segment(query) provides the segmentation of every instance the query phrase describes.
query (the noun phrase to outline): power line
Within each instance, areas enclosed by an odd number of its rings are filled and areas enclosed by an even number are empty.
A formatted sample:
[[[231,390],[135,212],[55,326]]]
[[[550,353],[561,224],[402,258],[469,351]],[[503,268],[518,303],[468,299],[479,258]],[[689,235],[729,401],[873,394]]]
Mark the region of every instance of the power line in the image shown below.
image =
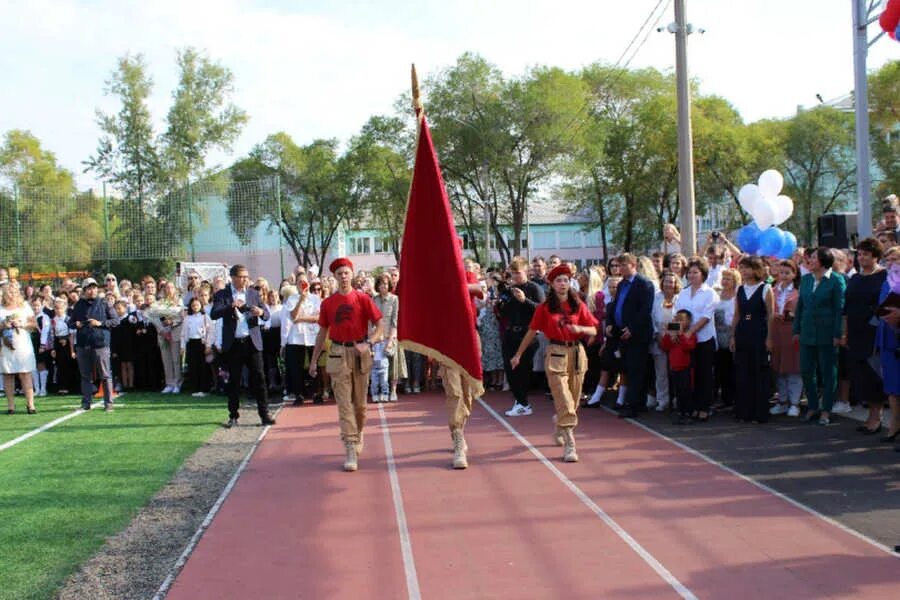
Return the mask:
[[[654,7],[639,28],[615,64],[613,68],[617,68],[625,56],[640,36],[644,29],[651,20],[656,12],[665,0],[658,0],[657,4]]]

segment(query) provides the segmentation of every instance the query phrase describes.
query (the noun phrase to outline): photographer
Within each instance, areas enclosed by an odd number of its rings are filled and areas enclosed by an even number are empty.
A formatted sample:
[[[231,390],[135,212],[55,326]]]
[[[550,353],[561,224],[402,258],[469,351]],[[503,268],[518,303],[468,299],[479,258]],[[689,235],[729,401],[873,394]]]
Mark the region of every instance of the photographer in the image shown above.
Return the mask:
[[[522,360],[514,370],[511,366],[510,359],[515,353],[526,333],[537,305],[543,302],[545,296],[542,289],[534,282],[528,280],[528,262],[520,257],[514,257],[509,266],[510,284],[499,283],[497,287],[498,298],[496,302],[497,311],[507,323],[502,337],[502,351],[507,380],[514,397],[514,404],[510,410],[506,411],[506,416],[526,416],[533,413],[527,396],[533,368],[533,356],[538,344],[533,343],[523,352]]]
[[[722,270],[730,266],[732,257],[740,257],[742,253],[738,247],[728,240],[727,236],[718,231],[713,231],[707,237],[706,245],[704,246],[703,253],[709,263],[710,269],[706,282],[707,285],[717,290],[721,284],[721,276]]]

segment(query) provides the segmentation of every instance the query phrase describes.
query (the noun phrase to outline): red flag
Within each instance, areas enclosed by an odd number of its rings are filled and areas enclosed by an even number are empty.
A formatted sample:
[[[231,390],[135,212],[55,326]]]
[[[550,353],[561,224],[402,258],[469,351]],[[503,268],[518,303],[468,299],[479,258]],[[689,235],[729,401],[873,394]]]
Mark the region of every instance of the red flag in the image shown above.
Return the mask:
[[[431,357],[448,366],[460,368],[479,397],[482,390],[482,368],[473,307],[470,300],[460,247],[448,197],[424,112],[419,105],[418,110],[418,135],[415,163],[402,242],[399,295],[398,337],[405,347]],[[414,98],[418,100],[417,87],[414,74]]]

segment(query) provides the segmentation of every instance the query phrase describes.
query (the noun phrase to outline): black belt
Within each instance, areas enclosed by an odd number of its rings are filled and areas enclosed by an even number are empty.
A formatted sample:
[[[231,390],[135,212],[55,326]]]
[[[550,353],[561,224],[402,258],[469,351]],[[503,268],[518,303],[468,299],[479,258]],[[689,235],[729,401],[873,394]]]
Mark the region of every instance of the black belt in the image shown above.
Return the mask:
[[[557,345],[569,347],[573,347],[578,345],[581,343],[577,341],[566,341],[549,339],[549,343],[553,345]]]
[[[234,342],[239,343],[246,343],[250,341],[250,336],[244,336],[246,337],[234,338]]]
[[[341,346],[346,347],[352,347],[358,344],[362,343],[366,343],[366,339],[361,339],[361,340],[345,342],[338,341],[332,340],[332,344]]]

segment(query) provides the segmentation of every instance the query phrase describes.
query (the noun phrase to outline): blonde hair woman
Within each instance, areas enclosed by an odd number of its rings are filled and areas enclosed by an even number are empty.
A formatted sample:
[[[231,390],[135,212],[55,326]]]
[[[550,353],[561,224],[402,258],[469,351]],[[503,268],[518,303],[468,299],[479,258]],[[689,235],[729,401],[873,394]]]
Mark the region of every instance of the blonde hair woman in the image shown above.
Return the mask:
[[[149,318],[156,328],[165,377],[165,386],[161,393],[168,393],[179,394],[182,382],[181,343],[181,332],[184,316],[183,304],[174,282],[166,282],[162,288],[162,296],[157,303],[149,309]]]
[[[8,405],[7,414],[13,414],[15,410],[14,394],[15,390],[15,377],[18,376],[26,401],[28,414],[35,414],[32,373],[37,367],[30,332],[36,326],[34,312],[22,296],[19,286],[14,280],[0,287],[0,333],[2,340],[0,347],[0,371],[3,375],[5,392]]]
[[[682,253],[682,239],[680,233],[674,224],[668,223],[663,228],[663,240],[660,247],[661,251],[665,254],[678,254]]]

